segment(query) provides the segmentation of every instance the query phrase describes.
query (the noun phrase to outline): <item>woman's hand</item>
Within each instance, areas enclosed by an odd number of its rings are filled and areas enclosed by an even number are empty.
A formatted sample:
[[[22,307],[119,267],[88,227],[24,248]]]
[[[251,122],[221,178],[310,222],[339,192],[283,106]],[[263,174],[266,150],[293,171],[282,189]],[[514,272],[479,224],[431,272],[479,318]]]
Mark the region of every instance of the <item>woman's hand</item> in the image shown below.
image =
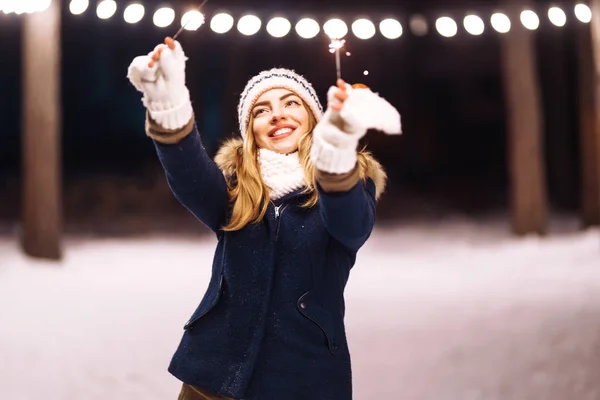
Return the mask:
[[[372,129],[382,131],[389,134],[398,134],[402,132],[400,115],[396,109],[388,102],[363,84],[355,84],[351,86],[339,78],[336,86],[329,87],[328,96],[328,110],[324,117],[328,119],[341,130],[345,133],[363,135],[367,130]]]
[[[360,84],[351,86],[339,78],[335,86],[330,87],[327,94],[328,102],[328,107],[322,118],[313,131],[313,144],[311,150],[311,159],[318,170],[335,174],[341,174],[350,171],[355,167],[357,159],[356,150],[360,139],[367,133],[368,129],[376,129],[390,134],[395,133],[401,133],[401,125],[400,116],[397,110],[385,100],[365,86]]]
[[[127,77],[137,90],[143,93],[143,104],[148,110],[153,120],[166,129],[178,129],[186,125],[190,120],[193,113],[188,90],[186,86],[185,66],[187,58],[179,42],[167,37],[165,43],[157,46],[148,55],[136,57],[129,66]]]

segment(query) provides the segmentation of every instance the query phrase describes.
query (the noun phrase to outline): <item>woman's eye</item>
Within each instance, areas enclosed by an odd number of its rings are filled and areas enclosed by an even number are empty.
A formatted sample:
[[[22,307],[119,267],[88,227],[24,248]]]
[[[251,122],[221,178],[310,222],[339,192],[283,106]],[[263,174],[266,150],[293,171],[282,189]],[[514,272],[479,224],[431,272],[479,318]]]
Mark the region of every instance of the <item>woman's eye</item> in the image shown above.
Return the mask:
[[[300,105],[300,103],[296,100],[291,100],[286,103],[286,106],[296,105]]]
[[[254,115],[255,118],[257,116],[266,110],[264,109],[257,109],[259,110],[255,110]]]

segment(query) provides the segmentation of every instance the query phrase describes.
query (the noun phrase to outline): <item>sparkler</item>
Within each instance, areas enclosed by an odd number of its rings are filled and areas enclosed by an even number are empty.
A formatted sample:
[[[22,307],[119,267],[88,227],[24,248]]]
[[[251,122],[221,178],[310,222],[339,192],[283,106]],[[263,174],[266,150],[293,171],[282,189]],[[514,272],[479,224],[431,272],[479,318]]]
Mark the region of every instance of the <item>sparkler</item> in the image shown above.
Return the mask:
[[[188,19],[176,33],[172,38],[174,40],[180,35],[188,24],[192,19]],[[203,0],[202,2],[196,10],[199,11],[200,11],[205,4],[206,4],[208,0]]]
[[[171,50],[175,49],[175,40],[183,31],[192,19],[193,18],[189,18],[181,27],[175,34],[173,37],[167,37],[164,42]],[[154,66],[155,62],[159,60],[162,49],[163,48],[159,48],[153,55],[151,60],[148,64],[148,67],[152,68]],[[205,4],[206,4],[208,0],[203,0],[202,2],[196,10],[200,11]]]
[[[340,51],[343,47],[345,43],[345,40],[341,39],[336,39],[332,38],[330,45],[329,43],[330,52],[335,53],[336,72],[337,78],[337,79],[341,79],[341,70]]]
[[[340,50],[344,47],[345,43],[345,39],[341,39],[348,33],[348,29],[345,23],[339,19],[335,18],[331,19],[324,24],[323,29],[325,33],[331,40],[329,47],[331,53],[335,53],[336,71],[338,81],[341,78],[341,73]]]

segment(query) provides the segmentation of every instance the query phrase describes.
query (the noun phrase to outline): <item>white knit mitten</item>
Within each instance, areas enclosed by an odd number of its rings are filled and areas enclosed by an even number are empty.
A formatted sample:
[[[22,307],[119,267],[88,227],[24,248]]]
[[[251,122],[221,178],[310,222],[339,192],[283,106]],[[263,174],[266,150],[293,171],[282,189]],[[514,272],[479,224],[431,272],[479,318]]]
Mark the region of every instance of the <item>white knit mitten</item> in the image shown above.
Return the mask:
[[[166,129],[175,130],[182,128],[189,122],[193,115],[193,111],[188,90],[185,81],[185,64],[187,59],[179,42],[175,41],[175,47],[172,51],[165,43],[160,45],[147,55],[135,57],[128,69],[128,78],[138,91],[143,93],[142,101],[154,122]],[[162,51],[159,60],[153,63],[153,67],[149,66],[153,53],[162,47]]]
[[[325,172],[337,174],[342,174],[350,171],[356,166],[357,154],[356,150],[360,139],[365,135],[368,129],[377,129],[389,134],[401,133],[400,115],[392,105],[375,93],[365,88],[353,89],[350,85],[346,85],[348,96],[339,112],[335,111],[329,107],[313,131],[313,144],[311,150],[311,159],[316,168]],[[338,87],[331,87],[328,92],[328,103],[335,102],[335,92]]]

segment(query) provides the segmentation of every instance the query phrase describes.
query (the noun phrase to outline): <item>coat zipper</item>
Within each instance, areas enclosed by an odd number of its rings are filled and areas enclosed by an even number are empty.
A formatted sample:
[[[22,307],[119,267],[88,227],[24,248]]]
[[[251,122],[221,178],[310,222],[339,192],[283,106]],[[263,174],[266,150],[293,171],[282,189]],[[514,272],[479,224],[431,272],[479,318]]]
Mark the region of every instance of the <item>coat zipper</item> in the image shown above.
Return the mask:
[[[282,204],[276,207],[274,203],[273,202],[275,214],[275,219],[277,222],[276,230],[275,243],[277,244],[280,226],[281,216],[283,212],[287,206],[287,204]]]

